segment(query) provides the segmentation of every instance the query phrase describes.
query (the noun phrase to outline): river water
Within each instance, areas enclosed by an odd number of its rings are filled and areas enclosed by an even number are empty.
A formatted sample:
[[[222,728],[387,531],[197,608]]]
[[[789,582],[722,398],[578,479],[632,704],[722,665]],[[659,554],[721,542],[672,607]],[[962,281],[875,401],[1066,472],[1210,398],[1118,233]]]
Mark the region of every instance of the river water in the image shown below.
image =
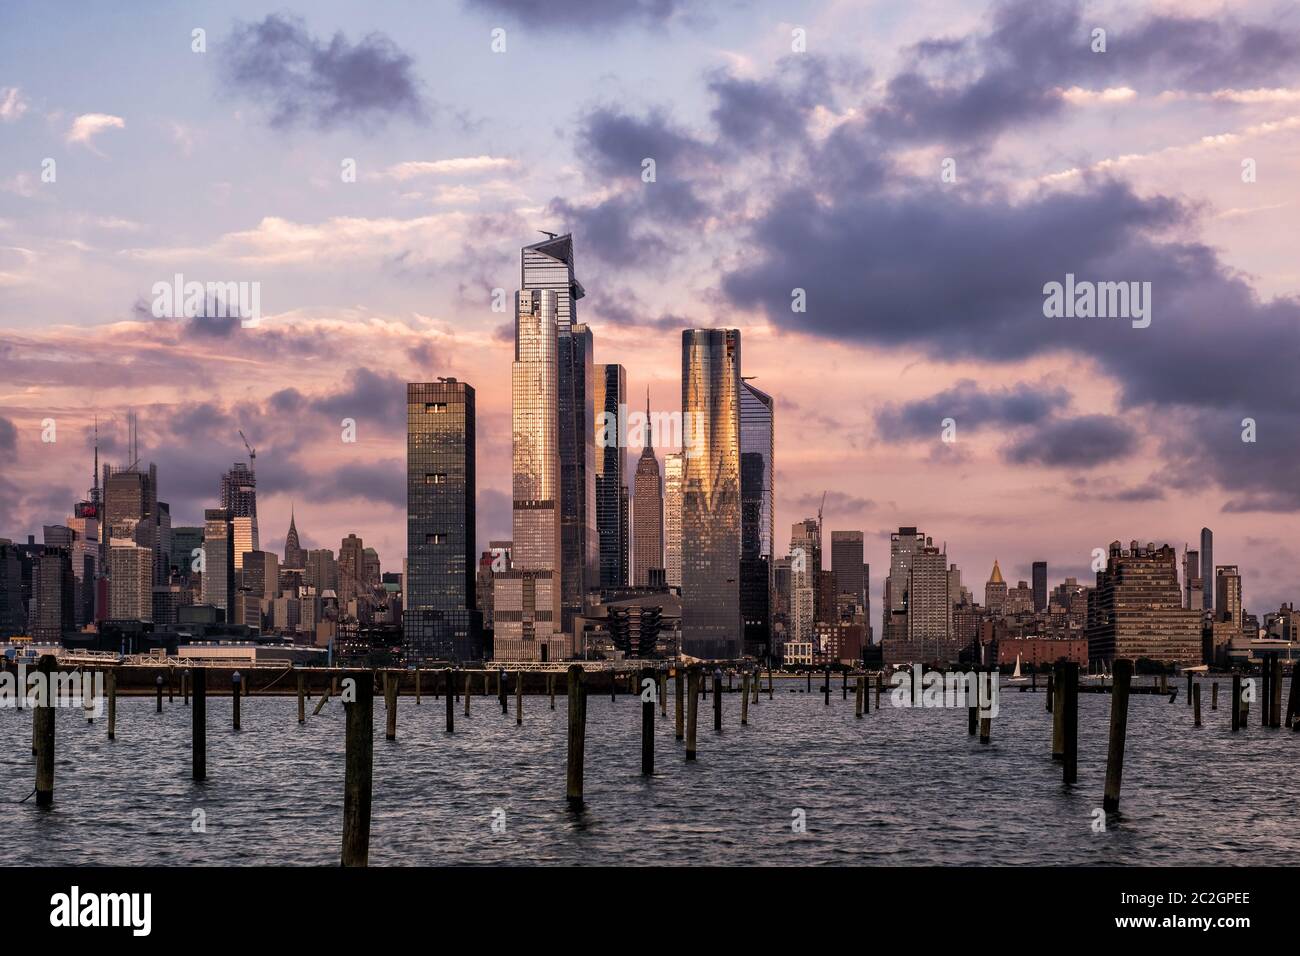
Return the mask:
[[[1247,732],[1231,734],[1227,682],[1220,681],[1219,710],[1209,710],[1209,686],[1203,688],[1204,726],[1197,729],[1182,697],[1132,696],[1121,812],[1099,833],[1110,695],[1080,694],[1078,784],[1066,788],[1050,755],[1051,718],[1043,694],[1003,690],[989,746],[968,735],[965,709],[892,708],[887,686],[881,709],[855,719],[853,693],[844,701],[836,679],[829,707],[791,680],[750,707],[750,726],[739,726],[740,694],[724,695],[724,732],[713,732],[711,699],[700,704],[699,759],[689,764],[673,734],[673,700],[666,719],[656,715],[656,774],[640,776],[640,701],[633,697],[589,697],[584,811],[572,812],[565,803],[566,707],[560,696],[553,712],[544,697],[526,696],[524,726],[501,714],[495,698],[474,696],[470,718],[457,703],[454,736],[445,734],[443,700],[400,698],[398,740],[385,741],[383,696],[376,696],[371,865],[700,864],[747,865],[1292,864],[1300,847],[1300,733],[1260,728],[1257,702]],[[0,799],[7,800],[5,864],[334,865],[339,861],[344,765],[343,712],[336,700],[299,727],[293,697],[244,699],[241,732],[232,732],[229,697],[208,698],[208,781],[190,781],[190,712],[179,696],[158,715],[152,698],[119,698],[116,741],[107,741],[104,717],[89,725],[77,709],[58,710],[55,802],[51,809],[19,802],[34,789],[30,711],[0,710]]]

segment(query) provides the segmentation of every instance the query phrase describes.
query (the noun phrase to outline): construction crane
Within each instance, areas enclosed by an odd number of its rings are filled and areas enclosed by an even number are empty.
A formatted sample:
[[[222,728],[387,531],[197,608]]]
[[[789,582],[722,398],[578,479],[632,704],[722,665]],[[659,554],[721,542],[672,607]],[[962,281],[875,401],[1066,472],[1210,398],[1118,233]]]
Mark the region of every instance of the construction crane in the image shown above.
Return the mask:
[[[256,453],[254,448],[250,444],[241,429],[238,432],[249,454],[250,468],[250,472],[255,473],[255,457]]]
[[[824,491],[818,511],[817,522],[817,528],[818,544],[819,552],[822,545],[822,529],[823,513],[827,492]]]

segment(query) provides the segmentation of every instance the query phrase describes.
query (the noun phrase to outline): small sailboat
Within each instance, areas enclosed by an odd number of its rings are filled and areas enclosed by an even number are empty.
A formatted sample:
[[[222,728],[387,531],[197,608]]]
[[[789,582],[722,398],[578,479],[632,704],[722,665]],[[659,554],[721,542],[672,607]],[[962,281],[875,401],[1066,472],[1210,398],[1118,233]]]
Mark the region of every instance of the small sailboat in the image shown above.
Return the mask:
[[[1013,673],[1009,679],[1009,683],[1024,683],[1028,682],[1028,678],[1022,676],[1021,669],[1021,656],[1018,652],[1017,656],[1015,668]]]

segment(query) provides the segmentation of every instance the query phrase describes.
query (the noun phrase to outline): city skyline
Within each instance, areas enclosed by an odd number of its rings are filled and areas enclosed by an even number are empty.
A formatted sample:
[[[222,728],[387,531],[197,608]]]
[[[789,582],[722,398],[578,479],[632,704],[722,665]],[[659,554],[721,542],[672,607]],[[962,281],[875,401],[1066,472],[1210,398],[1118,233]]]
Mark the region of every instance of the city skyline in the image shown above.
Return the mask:
[[[677,408],[680,329],[737,327],[745,340],[746,371],[778,403],[775,535],[826,503],[826,530],[864,530],[867,563],[886,568],[890,530],[917,525],[947,541],[949,559],[973,574],[999,558],[1008,581],[1031,580],[1033,560],[1086,582],[1092,549],[1131,537],[1195,549],[1201,526],[1215,529],[1215,563],[1239,565],[1248,607],[1259,612],[1294,598],[1296,393],[1277,357],[1290,354],[1300,280],[1282,250],[1300,185],[1276,171],[1295,167],[1300,131],[1285,91],[1296,84],[1293,62],[1245,55],[1248,27],[1293,42],[1295,30],[1252,2],[1205,28],[1214,40],[1185,51],[1188,68],[1161,70],[1162,59],[1033,59],[1022,80],[1035,108],[993,104],[963,125],[888,82],[934,70],[952,81],[946,96],[979,91],[916,42],[950,35],[968,46],[976,78],[999,79],[998,45],[1060,52],[1098,16],[1157,50],[1171,29],[1166,6],[1126,12],[1066,3],[1014,32],[1018,4],[976,4],[930,12],[821,10],[807,22],[807,52],[793,53],[784,9],[607,24],[542,26],[469,3],[438,25],[326,3],[289,22],[292,34],[322,44],[336,29],[356,48],[373,29],[393,39],[381,62],[398,83],[374,103],[322,120],[310,91],[291,91],[287,105],[222,70],[244,54],[284,55],[267,45],[269,15],[252,3],[158,12],[138,38],[91,9],[68,40],[94,54],[56,69],[38,56],[51,25],[21,4],[6,5],[4,111],[0,127],[0,381],[0,534],[18,541],[64,519],[88,487],[95,416],[106,462],[126,464],[125,410],[139,411],[141,457],[159,464],[158,498],[171,504],[174,526],[200,526],[222,472],[244,457],[241,427],[256,448],[261,547],[281,554],[292,507],[305,548],[332,548],[355,531],[395,570],[405,550],[404,385],[452,375],[479,388],[478,543],[510,537],[509,322],[521,244],[572,229],[583,243],[584,319],[596,332],[596,361],[624,365],[628,396],[650,390],[664,410]],[[980,234],[1005,253],[1011,233],[1044,240],[1064,223],[1158,277],[1152,327],[1055,325],[1035,311],[1042,282],[1109,266],[1072,245],[983,280]],[[201,280],[261,281],[265,313],[257,329],[212,319],[158,319],[149,312],[151,286],[178,273]],[[570,52],[574,76],[590,84],[617,72],[617,89],[596,98],[528,89],[526,57],[489,52],[488,32],[500,23],[524,50],[541,41]],[[857,221],[881,221],[902,253],[917,254],[917,221],[937,221],[941,244],[917,286],[890,279],[891,247]],[[871,266],[828,253],[798,212],[815,207],[836,247],[869,249]],[[667,82],[627,53],[672,50],[682,68]],[[143,66],[168,69],[170,83],[139,100]],[[940,160],[952,155],[961,192],[942,192]],[[109,38],[121,69],[106,70],[94,44]],[[751,197],[737,216],[723,200],[738,183]],[[190,51],[194,25],[207,27],[209,51]],[[746,126],[745,92],[769,109]],[[43,157],[58,160],[58,182],[40,182]],[[1246,416],[1259,421],[1258,442],[1239,440]],[[807,290],[808,312],[790,310],[793,287]],[[342,419],[356,420],[358,441],[340,441]],[[357,182],[340,181],[339,164],[356,159]],[[641,180],[645,155],[657,158],[656,182]],[[1242,182],[1242,158],[1258,163],[1258,180]],[[57,441],[41,441],[44,419],[57,421]],[[947,286],[959,310],[926,293]],[[999,302],[1009,274],[1025,287]],[[956,420],[956,442],[940,439],[947,417]]]

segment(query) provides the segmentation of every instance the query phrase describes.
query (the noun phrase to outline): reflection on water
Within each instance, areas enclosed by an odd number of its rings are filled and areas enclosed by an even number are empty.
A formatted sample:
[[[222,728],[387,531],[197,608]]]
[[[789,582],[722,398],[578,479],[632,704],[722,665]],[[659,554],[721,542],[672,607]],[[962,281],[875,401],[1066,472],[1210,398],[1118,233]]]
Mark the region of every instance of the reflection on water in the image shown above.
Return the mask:
[[[656,715],[656,776],[640,776],[640,705],[636,698],[589,697],[585,786],[587,807],[576,815],[565,807],[565,703],[561,696],[553,713],[543,697],[526,697],[524,727],[501,714],[494,698],[474,697],[470,718],[457,707],[454,737],[445,735],[443,701],[400,699],[398,741],[383,740],[383,698],[376,699],[371,865],[478,864],[1289,864],[1300,847],[1300,732],[1260,729],[1257,705],[1247,732],[1231,735],[1224,685],[1216,712],[1203,692],[1204,727],[1196,729],[1183,699],[1132,697],[1121,818],[1094,834],[1093,809],[1101,806],[1110,695],[1080,694],[1079,783],[1067,790],[1050,755],[1050,719],[1042,695],[1004,691],[989,747],[966,734],[966,710],[890,708],[858,720],[836,685],[831,701],[778,686],[774,700],[751,704],[749,727],[739,727],[740,694],[724,696],[724,733],[712,730],[712,701],[700,708],[699,761],[688,763],[673,736],[671,699],[666,720]],[[158,716],[151,698],[120,698],[116,741],[108,742],[103,718],[89,725],[77,710],[58,711],[55,806],[47,811],[19,802],[34,786],[30,711],[1,710],[0,796],[9,801],[5,864],[334,865],[339,861],[343,770],[343,716],[336,700],[300,728],[293,697],[243,700],[241,733],[230,731],[230,698],[208,699],[208,782],[189,780],[189,713],[178,698]],[[792,813],[802,809],[808,832],[792,832]],[[492,830],[496,810],[504,810],[505,833]],[[195,816],[202,816],[207,832],[194,832]]]

